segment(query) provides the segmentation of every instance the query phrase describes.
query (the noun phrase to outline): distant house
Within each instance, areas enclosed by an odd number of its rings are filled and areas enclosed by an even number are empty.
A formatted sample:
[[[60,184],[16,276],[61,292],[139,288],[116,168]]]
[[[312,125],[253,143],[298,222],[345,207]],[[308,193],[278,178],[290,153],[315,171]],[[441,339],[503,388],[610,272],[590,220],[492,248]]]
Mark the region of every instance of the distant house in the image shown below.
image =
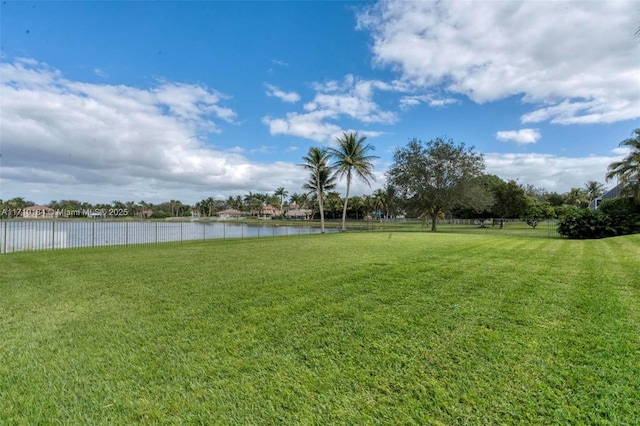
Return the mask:
[[[304,209],[294,208],[296,209],[291,209],[286,212],[285,215],[287,219],[300,220],[305,220],[309,219],[310,215],[311,215],[312,211],[308,209]]]
[[[218,216],[222,219],[238,219],[242,214],[242,212],[238,210],[234,209],[229,209],[218,212]]]
[[[190,212],[192,218],[199,218],[201,217],[201,213],[199,209],[197,208],[192,208]]]
[[[277,209],[271,205],[267,205],[262,208],[260,213],[260,217],[263,219],[272,219],[272,218],[280,215],[281,214],[280,210]]]
[[[136,215],[141,218],[148,218],[152,217],[153,213],[153,211],[151,210],[142,210]]]
[[[589,203],[589,210],[597,210],[601,203],[601,202],[605,200],[618,198],[622,189],[622,184],[619,184],[601,196],[594,199]]]
[[[27,207],[22,210],[22,214],[23,218],[55,218],[55,210],[46,206],[36,205],[34,206]]]

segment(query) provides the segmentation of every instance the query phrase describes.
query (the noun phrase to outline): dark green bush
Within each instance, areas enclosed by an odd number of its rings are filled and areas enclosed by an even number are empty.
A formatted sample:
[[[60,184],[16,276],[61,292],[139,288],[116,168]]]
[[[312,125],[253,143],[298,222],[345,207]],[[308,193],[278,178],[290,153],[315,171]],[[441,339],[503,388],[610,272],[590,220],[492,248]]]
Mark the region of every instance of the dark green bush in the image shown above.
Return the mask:
[[[610,220],[611,226],[615,228],[617,233],[616,235],[625,235],[637,233],[640,233],[640,205],[636,205],[631,198],[618,198],[620,199],[604,200],[598,210],[598,211],[607,216]]]
[[[584,209],[567,213],[561,220],[558,225],[558,232],[563,236],[573,239],[595,239],[627,234],[640,233],[640,206],[635,205],[631,199],[617,199],[613,200],[608,200],[602,203],[597,211],[593,211]]]
[[[586,209],[582,209],[574,212],[567,213],[561,220],[558,225],[558,231],[560,235],[573,239],[591,239],[602,238],[615,235],[615,229],[610,227],[608,218],[599,212]]]
[[[163,211],[158,210],[153,212],[151,217],[155,219],[160,219],[164,218],[171,217],[171,214]]]

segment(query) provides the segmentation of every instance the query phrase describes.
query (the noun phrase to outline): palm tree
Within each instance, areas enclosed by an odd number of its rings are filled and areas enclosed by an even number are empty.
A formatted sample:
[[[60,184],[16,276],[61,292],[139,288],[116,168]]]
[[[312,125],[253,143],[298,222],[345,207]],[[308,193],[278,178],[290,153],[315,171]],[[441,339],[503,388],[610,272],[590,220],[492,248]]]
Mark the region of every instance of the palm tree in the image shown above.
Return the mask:
[[[135,202],[131,201],[127,201],[129,202],[126,202],[127,216],[136,216],[139,209]],[[78,210],[80,209],[78,205],[77,211]]]
[[[207,215],[208,217],[212,216],[212,213],[215,207],[216,201],[213,197],[209,197],[205,200],[202,201],[204,201],[207,208]]]
[[[370,195],[364,195],[360,197],[359,205],[363,210],[363,218],[367,218],[371,219],[373,216],[372,214],[375,210],[375,202],[374,198]]]
[[[303,185],[303,188],[309,190],[312,195],[311,199],[312,203],[318,200],[318,209],[322,208],[321,215],[321,223],[324,223],[324,208],[326,199],[326,195],[325,191],[334,189],[336,184],[335,183],[336,177],[330,174],[329,167],[325,167],[320,171],[319,176],[312,174],[309,181]]]
[[[260,215],[261,210],[263,206],[264,201],[266,197],[266,194],[255,193],[255,194],[250,191],[244,198],[244,202],[249,211],[250,215]]]
[[[366,136],[359,136],[357,132],[348,134],[345,132],[342,137],[336,139],[338,143],[338,148],[329,148],[328,153],[334,160],[332,167],[336,169],[336,174],[342,178],[346,176],[346,194],[344,199],[344,203],[342,219],[342,232],[346,232],[346,218],[350,187],[353,175],[359,178],[369,185],[369,179],[376,181],[372,172],[373,166],[372,161],[378,157],[367,154],[374,149],[373,145],[365,144]]]
[[[289,197],[289,202],[290,204],[299,205],[300,194],[299,194],[296,192]]]
[[[585,191],[579,188],[571,188],[569,192],[567,193],[566,198],[568,203],[575,206],[580,207],[583,203],[585,200],[586,196]]]
[[[611,163],[608,167],[608,172],[606,176],[606,181],[617,178],[622,187],[622,193],[632,196],[636,204],[640,204],[640,128],[634,130],[635,136],[621,142],[619,146],[631,148],[629,154],[621,161]]]
[[[323,205],[324,191],[335,188],[335,178],[331,173],[331,169],[328,164],[329,156],[327,149],[315,147],[311,147],[307,155],[302,159],[306,162],[298,165],[310,172],[310,181],[302,187],[315,191],[318,200],[321,222],[321,232],[325,233],[324,222],[324,210]]]
[[[174,199],[170,200],[171,214],[172,218],[174,215],[174,208],[176,204],[176,200],[172,200]]]
[[[602,183],[595,181],[587,181],[585,184],[585,189],[590,203],[594,199],[604,194],[604,186]]]
[[[237,197],[229,196],[228,198],[225,202],[225,208],[230,209],[242,210],[242,205],[243,205],[242,201],[241,196],[235,196]]]
[[[284,199],[288,194],[288,190],[287,192],[284,187],[279,187],[274,193],[275,196],[279,196],[280,198],[280,209],[282,210]]]
[[[332,219],[336,219],[336,212],[339,212],[342,206],[343,202],[342,198],[338,192],[333,191],[327,194],[327,203],[328,211],[330,211],[332,215]]]
[[[382,209],[386,209],[387,205],[387,195],[383,189],[379,188],[373,192],[374,206],[376,212],[380,212],[380,219],[382,219],[384,213],[386,217],[386,212]]]

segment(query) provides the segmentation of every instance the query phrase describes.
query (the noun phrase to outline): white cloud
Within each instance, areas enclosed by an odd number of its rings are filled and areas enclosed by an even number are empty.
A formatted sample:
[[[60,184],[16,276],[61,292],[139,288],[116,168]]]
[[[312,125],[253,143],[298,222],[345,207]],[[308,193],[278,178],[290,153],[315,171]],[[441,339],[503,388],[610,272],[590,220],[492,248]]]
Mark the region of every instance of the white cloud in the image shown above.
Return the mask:
[[[490,153],[485,155],[486,173],[495,174],[506,180],[516,180],[522,184],[531,184],[537,187],[542,187],[549,191],[561,193],[567,192],[573,187],[583,188],[586,181],[592,180],[605,183],[605,176],[608,166],[611,162],[621,160],[619,156],[564,157],[547,154],[524,153],[520,154],[512,153],[503,154],[499,153]]]
[[[613,149],[610,151],[614,154],[618,155],[625,156],[629,154],[631,150],[629,147],[617,147]]]
[[[317,92],[313,100],[304,104],[303,113],[295,112],[287,113],[284,118],[264,117],[261,121],[269,127],[270,135],[283,134],[301,137],[320,142],[326,142],[332,140],[336,134],[340,134],[344,130],[332,121],[346,117],[368,124],[375,123],[391,124],[397,121],[397,117],[395,113],[383,110],[373,101],[374,89],[383,90],[397,90],[394,85],[374,80],[362,80],[348,74],[342,81],[332,80],[311,85]],[[370,135],[381,134],[376,131],[369,131]]]
[[[287,92],[283,91],[276,87],[272,85],[265,83],[267,90],[266,95],[272,97],[276,97],[280,99],[285,102],[294,103],[300,100],[300,95],[295,92]]]
[[[285,118],[279,118],[263,117],[262,122],[269,126],[271,135],[281,134],[290,135],[312,140],[319,142],[325,142],[330,139],[332,134],[342,131],[340,126],[324,121],[329,118],[336,118],[336,115],[328,111],[315,111],[304,114],[294,113],[287,113]]]
[[[400,100],[400,108],[403,110],[407,110],[413,107],[415,107],[422,103],[426,103],[431,107],[441,107],[460,102],[454,98],[439,98],[435,96],[431,95],[411,95],[409,96],[403,96]]]
[[[403,80],[422,87],[443,88],[449,92],[462,94],[479,103],[494,101],[511,96],[521,96],[524,102],[534,104],[534,110],[522,116],[523,123],[547,121],[562,124],[589,123],[610,123],[640,117],[640,90],[638,68],[640,44],[634,34],[637,29],[638,2],[628,1],[594,2],[558,1],[551,2],[529,1],[489,2],[467,1],[441,2],[405,2],[383,1],[364,10],[358,17],[359,28],[372,31],[374,63],[391,67],[401,73]],[[408,107],[416,100],[409,100]]]
[[[536,143],[540,139],[541,135],[537,129],[526,128],[515,131],[498,131],[496,134],[496,138],[503,141],[510,142],[514,142],[517,144],[527,144]]]
[[[0,118],[0,132],[2,139],[2,197],[22,196],[43,203],[56,199],[79,199],[94,202],[106,202],[116,199],[158,201],[175,198],[188,202],[199,200],[206,194],[220,196],[249,190],[266,192],[280,186],[300,187],[305,176],[291,163],[260,164],[249,160],[239,152],[214,150],[207,142],[208,134],[222,132],[221,123],[235,123],[237,113],[223,104],[227,96],[206,87],[179,83],[163,82],[152,88],[91,84],[67,80],[58,71],[37,62],[20,60],[13,63],[0,63],[0,104],[2,111]]]
[[[95,75],[96,75],[103,78],[108,78],[108,74],[105,71],[98,68],[95,68],[93,71]]]
[[[392,124],[398,119],[393,112],[382,110],[373,100],[374,89],[385,90],[391,90],[391,86],[381,81],[371,80],[359,80],[352,75],[348,75],[341,81],[329,81],[322,83],[315,83],[314,87],[318,93],[313,100],[304,105],[305,111],[327,111],[333,116],[343,115],[367,123],[381,123]]]

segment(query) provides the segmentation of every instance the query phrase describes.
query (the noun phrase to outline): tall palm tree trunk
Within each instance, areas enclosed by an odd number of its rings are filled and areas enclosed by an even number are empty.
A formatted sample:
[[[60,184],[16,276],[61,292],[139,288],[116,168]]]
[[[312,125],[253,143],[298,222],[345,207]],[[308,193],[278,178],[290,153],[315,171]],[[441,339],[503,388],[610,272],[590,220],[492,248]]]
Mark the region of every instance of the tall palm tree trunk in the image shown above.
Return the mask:
[[[347,207],[349,198],[349,194],[351,177],[351,173],[349,171],[347,174],[346,195],[343,209],[342,222],[342,232],[346,232],[346,221]]]
[[[322,190],[322,189],[319,184],[317,189],[318,199],[318,203],[320,212],[321,226],[321,233],[324,234],[325,232],[325,228],[324,213],[322,195],[323,197]],[[317,173],[317,182],[321,181],[320,175],[321,174]]]

